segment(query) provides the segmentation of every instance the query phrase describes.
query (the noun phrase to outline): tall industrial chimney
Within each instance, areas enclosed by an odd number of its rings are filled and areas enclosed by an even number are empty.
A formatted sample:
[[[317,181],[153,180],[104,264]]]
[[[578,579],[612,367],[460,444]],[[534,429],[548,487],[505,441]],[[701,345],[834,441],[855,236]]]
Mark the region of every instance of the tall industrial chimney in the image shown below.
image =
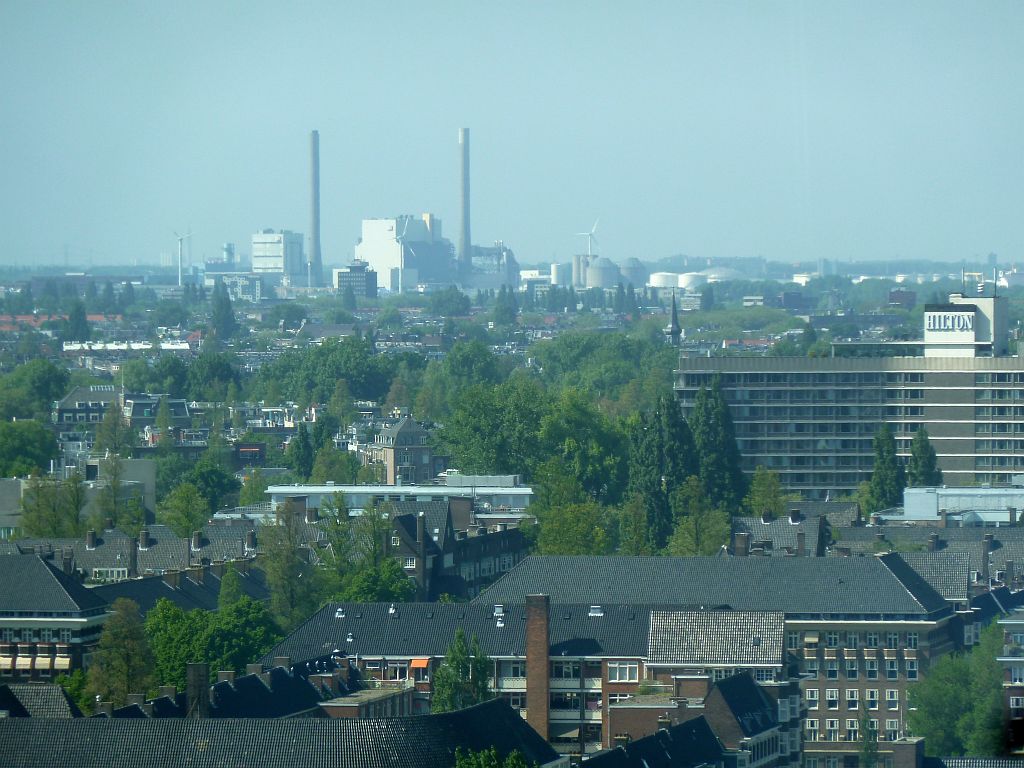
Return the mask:
[[[310,251],[307,258],[307,269],[308,287],[314,287],[322,285],[322,267],[320,237],[320,193],[319,170],[319,135],[317,130],[313,130],[310,135],[311,211],[310,240]]]
[[[467,275],[471,267],[471,251],[472,247],[470,223],[470,165],[469,128],[460,128],[459,134],[461,177],[460,197],[461,207],[461,223],[458,247],[458,258],[460,269]]]

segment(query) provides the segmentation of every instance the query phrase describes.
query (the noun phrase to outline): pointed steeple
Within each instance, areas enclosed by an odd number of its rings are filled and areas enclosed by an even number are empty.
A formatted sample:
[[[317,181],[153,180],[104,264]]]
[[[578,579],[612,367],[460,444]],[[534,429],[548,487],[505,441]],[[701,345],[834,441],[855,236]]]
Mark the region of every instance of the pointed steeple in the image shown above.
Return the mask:
[[[672,298],[672,304],[670,325],[668,330],[672,345],[677,347],[680,346],[680,342],[682,331],[679,321],[677,309],[675,292],[673,289]]]

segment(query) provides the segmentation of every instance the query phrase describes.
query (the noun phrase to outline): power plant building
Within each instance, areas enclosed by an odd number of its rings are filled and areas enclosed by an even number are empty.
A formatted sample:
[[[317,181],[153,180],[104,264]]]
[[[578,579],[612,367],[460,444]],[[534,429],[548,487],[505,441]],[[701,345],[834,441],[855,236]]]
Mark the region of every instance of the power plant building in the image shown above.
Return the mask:
[[[362,236],[355,248],[355,259],[366,263],[378,274],[380,286],[391,292],[415,291],[418,285],[433,283],[449,285],[458,282],[454,269],[455,250],[451,242],[443,237],[441,219],[428,212],[419,217],[407,215],[390,218],[363,219],[361,231]]]
[[[894,342],[900,349],[922,348],[921,353],[886,357],[691,357],[682,353],[674,389],[685,414],[691,413],[697,393],[717,379],[729,404],[739,448],[747,473],[761,465],[778,473],[784,487],[814,501],[854,493],[860,483],[870,479],[873,467],[873,438],[880,424],[887,423],[894,433],[898,456],[906,462],[916,430],[925,426],[947,485],[1010,484],[1013,475],[1024,471],[1024,358],[1007,355],[1006,297],[996,297],[989,284],[982,295],[952,294],[948,303],[925,305],[923,342]]]
[[[304,254],[302,234],[285,230],[278,231],[266,229],[252,236],[252,271],[273,281],[299,286],[305,286],[307,279],[307,266]]]

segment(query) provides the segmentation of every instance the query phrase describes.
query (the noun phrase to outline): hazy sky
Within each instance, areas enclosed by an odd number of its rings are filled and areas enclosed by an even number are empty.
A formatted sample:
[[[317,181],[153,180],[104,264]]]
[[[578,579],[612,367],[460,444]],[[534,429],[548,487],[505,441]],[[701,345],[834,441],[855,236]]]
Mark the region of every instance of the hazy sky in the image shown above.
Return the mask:
[[[447,236],[458,239],[458,127],[471,127],[473,234],[477,244],[503,239],[524,263],[566,259],[586,243],[576,236],[600,217],[598,250],[617,261],[629,257],[762,255],[776,260],[917,257],[959,259],[996,251],[1003,261],[1024,260],[1024,2],[967,2],[594,2],[141,2],[0,0],[0,260],[59,264],[66,244],[72,262],[153,261],[176,248],[172,231],[192,228],[195,261],[233,240],[246,253],[251,233],[266,226],[308,232],[308,131],[321,132],[322,240],[326,262],[348,262],[363,218],[429,211],[441,215]]]

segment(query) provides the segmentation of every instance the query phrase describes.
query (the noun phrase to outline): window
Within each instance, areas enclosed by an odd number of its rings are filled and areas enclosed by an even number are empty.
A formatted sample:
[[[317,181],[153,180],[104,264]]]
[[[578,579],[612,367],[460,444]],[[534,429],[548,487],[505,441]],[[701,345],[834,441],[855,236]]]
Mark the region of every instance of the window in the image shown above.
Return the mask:
[[[888,709],[893,710],[899,709],[899,689],[886,689],[886,697]]]
[[[817,679],[819,671],[819,661],[815,659],[810,659],[805,662],[805,671],[810,675],[812,679]]]
[[[819,763],[817,757],[805,757],[803,763],[803,768],[819,768]]]
[[[867,689],[865,691],[866,705],[868,710],[878,710],[878,689]]]
[[[759,682],[770,682],[774,680],[774,671],[771,669],[755,669],[754,674],[755,680]]]
[[[839,693],[838,689],[826,689],[826,704],[828,709],[838,709]]]
[[[898,739],[899,725],[899,719],[886,719],[886,739],[892,741]]]
[[[826,647],[831,648],[836,648],[839,644],[839,633],[836,631],[830,631],[825,633],[825,641]]]
[[[906,675],[908,680],[918,680],[918,662],[914,659],[909,659],[905,661]]]
[[[866,678],[869,680],[878,680],[878,663],[877,659],[865,659],[865,666]]]
[[[787,632],[787,648],[790,650],[796,650],[800,648],[801,637],[801,633],[797,632]]]
[[[890,632],[886,634],[886,648],[894,649],[899,647],[899,633],[894,632]]]
[[[1024,667],[1018,666],[1012,666],[1010,669],[1010,682],[1014,684],[1024,684]]]
[[[807,719],[805,722],[805,737],[806,741],[812,742],[818,740],[818,733],[819,721],[816,719]],[[805,765],[806,767],[806,760]]]
[[[846,738],[847,741],[858,741],[858,734],[859,724],[857,719],[846,719],[846,729],[847,733]]]
[[[580,678],[580,662],[557,661],[552,663],[551,677],[555,679],[576,679]]]
[[[65,643],[70,643],[72,638],[72,629],[60,629],[60,642]]]
[[[908,632],[906,635],[906,647],[912,649],[917,649],[918,647],[919,636],[917,632]]]
[[[638,681],[638,662],[608,662],[608,681],[621,683]]]
[[[400,537],[397,535],[393,535],[391,538],[391,545],[392,547],[396,547],[400,546]]]
[[[846,692],[847,709],[852,710],[857,710],[859,707],[859,693],[858,689],[847,689]]]
[[[580,710],[580,702],[579,693],[575,692],[556,692],[550,694],[550,709],[563,711],[568,710]]]
[[[859,633],[855,632],[847,632],[846,636],[846,640],[845,647],[847,648],[854,649],[858,647],[859,643]]]
[[[827,679],[832,680],[838,679],[839,673],[839,662],[836,660],[829,660],[826,662],[827,666]]]
[[[516,692],[514,693],[508,693],[501,695],[512,709],[522,709],[526,708],[526,694],[523,692]]]
[[[828,719],[826,722],[826,741],[839,741],[839,719]]]
[[[819,703],[819,689],[810,688],[805,691],[807,706],[808,710],[817,710]]]
[[[872,648],[877,648],[879,645],[879,632],[867,632],[865,642],[865,647]]]
[[[416,557],[408,556],[404,557],[403,564],[404,569],[414,569],[416,566]]]
[[[848,659],[846,662],[846,676],[848,680],[857,680],[858,676],[858,661],[855,659]]]
[[[610,704],[618,703],[632,698],[632,694],[618,693],[613,693],[608,695],[608,700]]]
[[[899,661],[896,659],[888,659],[886,662],[886,674],[888,680],[896,680],[899,676]]]
[[[525,661],[521,660],[513,660],[511,661],[506,661],[501,663],[501,673],[502,677],[521,678],[525,678]]]

